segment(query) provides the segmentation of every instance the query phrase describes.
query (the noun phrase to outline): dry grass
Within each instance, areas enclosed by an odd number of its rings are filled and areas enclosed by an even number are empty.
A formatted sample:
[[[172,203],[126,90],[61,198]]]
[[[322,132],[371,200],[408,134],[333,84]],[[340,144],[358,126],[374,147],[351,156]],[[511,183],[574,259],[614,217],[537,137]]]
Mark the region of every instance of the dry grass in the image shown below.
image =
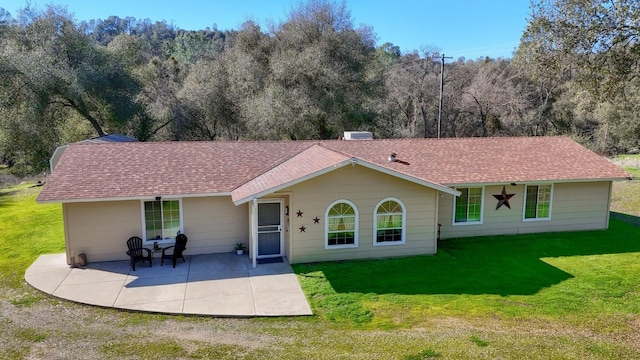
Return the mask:
[[[640,226],[640,155],[626,155],[617,157],[612,161],[621,166],[635,178],[631,181],[616,182],[613,186],[611,208],[614,213],[611,216],[634,224]]]
[[[30,307],[20,309],[3,302],[1,313],[3,320],[0,343],[3,352],[0,358],[68,359],[72,358],[95,359],[199,359],[461,359],[638,359],[637,332],[630,330],[624,333],[590,330],[560,321],[536,320],[503,320],[495,318],[475,318],[466,316],[425,318],[418,328],[389,330],[365,330],[349,328],[318,320],[284,319],[234,319],[190,318],[127,313],[47,300]]]

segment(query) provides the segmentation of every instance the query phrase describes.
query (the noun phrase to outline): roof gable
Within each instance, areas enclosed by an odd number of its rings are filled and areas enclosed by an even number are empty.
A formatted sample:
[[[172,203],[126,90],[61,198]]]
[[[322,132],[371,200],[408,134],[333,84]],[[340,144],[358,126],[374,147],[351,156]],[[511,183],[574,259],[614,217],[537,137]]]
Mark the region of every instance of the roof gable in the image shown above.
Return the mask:
[[[240,204],[246,202],[251,198],[260,196],[294,184],[327,172],[339,167],[350,161],[349,157],[339,153],[324,148],[318,145],[313,145],[282,163],[252,179],[231,192],[233,203]]]
[[[320,143],[312,146],[270,170],[260,175],[232,191],[232,200],[237,205],[248,201],[253,198],[257,198],[310,179],[350,164],[363,166],[381,172],[448,193],[457,195],[458,192],[442,185],[433,183],[423,179],[418,179],[390,169],[366,162],[356,157],[352,157],[326,148]]]

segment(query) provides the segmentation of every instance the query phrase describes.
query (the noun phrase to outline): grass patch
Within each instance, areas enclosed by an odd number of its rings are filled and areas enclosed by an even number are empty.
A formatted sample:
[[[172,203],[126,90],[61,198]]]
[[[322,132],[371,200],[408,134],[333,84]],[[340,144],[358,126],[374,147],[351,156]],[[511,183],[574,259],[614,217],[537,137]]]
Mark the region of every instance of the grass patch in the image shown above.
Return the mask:
[[[16,349],[12,348],[2,353],[2,359],[11,360],[21,360],[26,358],[28,353],[29,353],[29,348],[27,347],[22,347],[18,349]]]
[[[102,346],[102,352],[111,358],[130,358],[153,359],[173,359],[182,358],[187,355],[187,351],[180,345],[176,342],[171,340],[166,341],[146,342],[137,342],[133,340],[128,342],[119,342]]]
[[[110,358],[175,359],[179,358],[202,359],[232,359],[247,358],[248,353],[245,348],[237,345],[219,344],[209,344],[198,342],[191,344],[179,344],[172,340],[149,342],[138,342],[134,340],[130,342],[118,342],[102,346],[101,352]],[[259,356],[249,356],[249,358],[254,359],[262,358]],[[195,349],[189,350],[186,345],[189,345]]]
[[[489,343],[485,341],[474,335],[470,337],[470,341],[479,347],[486,347],[490,344]]]
[[[634,180],[630,181],[622,181],[613,183],[613,188],[611,202],[611,210],[619,214],[636,216],[640,216],[640,180]],[[640,179],[640,155],[621,155],[614,158],[613,161],[622,167],[636,179]],[[624,220],[636,220],[628,218]]]
[[[0,259],[0,273],[3,277],[3,284],[14,289],[19,288],[23,285],[23,278],[25,270],[41,254],[64,252],[64,237],[61,204],[49,204],[43,205],[37,204],[35,199],[41,188],[31,188],[29,183],[15,187],[0,189],[0,247],[0,251],[3,255]]]
[[[240,354],[242,354],[247,350],[242,347],[235,345],[229,345],[223,344],[211,345],[207,344],[199,347],[195,350],[190,353],[189,356],[190,358],[199,359],[218,359],[223,360],[230,359],[228,360],[243,358]]]
[[[628,155],[619,155],[613,158],[613,161],[623,168],[635,178],[640,176],[640,154],[632,154]]]
[[[27,296],[22,296],[18,298],[12,299],[10,301],[11,304],[17,307],[27,307],[31,306],[35,304],[43,298],[40,296],[33,296],[25,295]]]
[[[631,181],[627,181],[614,183],[613,187],[612,196],[611,210],[620,214],[630,215],[634,217],[640,216],[640,180],[633,180]]]
[[[631,174],[633,178],[640,178],[640,168],[633,166],[625,166],[624,169],[626,171],[630,174]]]
[[[612,219],[609,230],[579,232],[469,238],[448,240],[441,242],[438,255],[363,261],[351,261],[296,265],[295,270],[315,312],[328,319],[356,326],[383,328],[418,326],[428,316],[461,316],[513,318],[590,318],[591,322],[610,323],[610,319],[627,314],[640,314],[640,281],[637,276],[640,272],[640,229],[621,221]]]
[[[407,355],[402,358],[404,360],[417,360],[432,359],[440,357],[439,353],[431,349],[425,349],[414,355]]]
[[[44,341],[47,337],[47,335],[38,331],[37,329],[31,328],[23,328],[16,332],[15,337],[18,339],[29,342],[39,342]]]

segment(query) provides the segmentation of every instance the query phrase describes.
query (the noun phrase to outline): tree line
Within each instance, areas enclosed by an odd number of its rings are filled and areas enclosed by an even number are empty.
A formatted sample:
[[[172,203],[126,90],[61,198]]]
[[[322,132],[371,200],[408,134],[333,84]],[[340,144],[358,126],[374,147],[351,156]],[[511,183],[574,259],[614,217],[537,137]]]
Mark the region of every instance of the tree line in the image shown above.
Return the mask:
[[[337,139],[346,130],[371,130],[376,138],[437,137],[441,66],[437,48],[425,48],[404,54],[392,43],[377,45],[374,28],[354,25],[346,4],[322,0],[309,0],[291,11],[285,21],[264,28],[249,20],[236,30],[207,29],[189,32],[164,22],[112,16],[104,20],[76,21],[65,8],[50,5],[43,9],[25,7],[15,17],[0,8],[0,160],[19,175],[43,171],[55,146],[109,133],[123,133],[144,141],[187,140],[264,140]],[[440,137],[569,135],[601,154],[610,154],[637,151],[639,130],[640,10],[635,0],[532,0],[528,25],[511,59],[485,57],[471,60],[460,57],[445,64]]]

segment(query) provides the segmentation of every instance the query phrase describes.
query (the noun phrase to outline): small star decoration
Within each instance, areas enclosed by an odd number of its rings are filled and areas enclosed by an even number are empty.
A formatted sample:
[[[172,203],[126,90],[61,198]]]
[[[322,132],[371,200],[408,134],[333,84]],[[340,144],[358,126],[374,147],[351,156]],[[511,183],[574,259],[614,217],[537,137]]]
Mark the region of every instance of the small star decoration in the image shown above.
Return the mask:
[[[511,209],[509,202],[509,200],[516,194],[507,194],[505,186],[504,185],[502,191],[500,195],[493,195],[498,201],[496,208],[497,211],[504,204],[507,208]]]
[[[317,216],[313,219],[314,223],[314,224],[318,224],[320,220]]]
[[[297,217],[302,217],[303,213],[301,210],[297,210],[299,211],[295,214],[297,214]]]
[[[302,226],[299,228],[300,232],[306,232],[306,227],[304,226]]]

